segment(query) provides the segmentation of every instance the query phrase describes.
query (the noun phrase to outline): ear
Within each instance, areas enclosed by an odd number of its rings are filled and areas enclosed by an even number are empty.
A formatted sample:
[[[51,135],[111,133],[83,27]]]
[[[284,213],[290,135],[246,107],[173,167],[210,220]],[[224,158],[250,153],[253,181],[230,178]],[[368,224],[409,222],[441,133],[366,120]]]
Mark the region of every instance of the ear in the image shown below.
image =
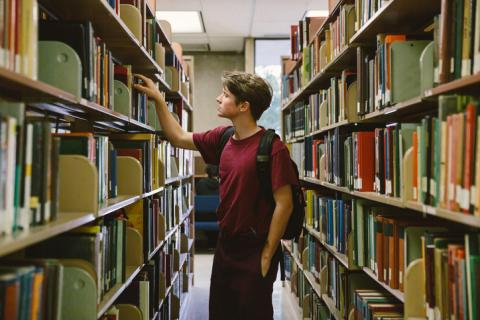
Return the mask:
[[[241,102],[239,107],[240,111],[244,112],[249,110],[250,108],[250,103],[247,101],[243,101],[245,102]]]

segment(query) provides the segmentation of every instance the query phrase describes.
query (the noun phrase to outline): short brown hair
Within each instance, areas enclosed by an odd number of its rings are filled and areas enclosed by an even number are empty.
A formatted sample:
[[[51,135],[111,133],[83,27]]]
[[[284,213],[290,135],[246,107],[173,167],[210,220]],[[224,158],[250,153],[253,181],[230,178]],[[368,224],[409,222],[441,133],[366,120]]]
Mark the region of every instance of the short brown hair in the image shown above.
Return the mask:
[[[255,120],[259,119],[263,113],[270,105],[272,98],[272,88],[264,79],[256,75],[248,73],[235,71],[233,72],[224,72],[222,79],[222,83],[235,97],[236,103],[243,102],[249,102],[251,113]]]

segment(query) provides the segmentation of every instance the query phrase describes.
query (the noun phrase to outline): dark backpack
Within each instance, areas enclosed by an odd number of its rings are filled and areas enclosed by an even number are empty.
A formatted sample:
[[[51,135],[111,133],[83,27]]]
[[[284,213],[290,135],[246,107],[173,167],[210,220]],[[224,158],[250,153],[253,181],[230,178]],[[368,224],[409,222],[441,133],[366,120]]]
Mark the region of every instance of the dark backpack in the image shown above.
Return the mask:
[[[261,138],[256,156],[256,168],[262,192],[262,193],[270,198],[272,202],[274,201],[271,184],[270,167],[270,156],[274,139],[276,135],[275,131],[271,129],[267,129]],[[298,237],[301,233],[304,221],[305,213],[305,202],[303,193],[299,185],[292,186],[293,211],[290,217],[284,234],[281,239],[290,240]],[[219,159],[226,143],[234,133],[234,127],[228,127],[223,131],[217,151],[218,160]],[[293,166],[297,177],[297,180],[299,176],[299,172],[296,164],[291,160]]]

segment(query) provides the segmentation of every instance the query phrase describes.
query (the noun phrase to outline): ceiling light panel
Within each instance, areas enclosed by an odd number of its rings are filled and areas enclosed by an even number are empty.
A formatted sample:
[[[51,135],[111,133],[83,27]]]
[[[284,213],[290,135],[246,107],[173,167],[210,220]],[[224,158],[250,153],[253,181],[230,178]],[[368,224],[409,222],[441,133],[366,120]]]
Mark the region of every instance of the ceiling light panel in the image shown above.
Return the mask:
[[[156,18],[160,20],[167,20],[171,24],[172,28],[172,33],[201,33],[205,32],[201,14],[200,11],[156,11]]]

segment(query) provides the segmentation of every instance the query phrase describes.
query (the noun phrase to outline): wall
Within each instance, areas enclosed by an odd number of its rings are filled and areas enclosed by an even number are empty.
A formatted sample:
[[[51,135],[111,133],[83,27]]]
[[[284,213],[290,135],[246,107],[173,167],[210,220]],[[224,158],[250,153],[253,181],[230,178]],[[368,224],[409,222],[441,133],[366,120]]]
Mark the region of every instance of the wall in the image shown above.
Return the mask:
[[[193,132],[199,132],[204,131],[215,127],[221,125],[229,124],[230,122],[224,119],[217,117],[216,112],[216,108],[217,104],[215,98],[222,92],[221,77],[224,71],[231,71],[235,70],[240,71],[245,71],[244,55],[233,53],[209,53],[207,54],[192,54],[193,57],[194,67],[192,83],[193,87],[193,103],[194,107],[193,120]]]

